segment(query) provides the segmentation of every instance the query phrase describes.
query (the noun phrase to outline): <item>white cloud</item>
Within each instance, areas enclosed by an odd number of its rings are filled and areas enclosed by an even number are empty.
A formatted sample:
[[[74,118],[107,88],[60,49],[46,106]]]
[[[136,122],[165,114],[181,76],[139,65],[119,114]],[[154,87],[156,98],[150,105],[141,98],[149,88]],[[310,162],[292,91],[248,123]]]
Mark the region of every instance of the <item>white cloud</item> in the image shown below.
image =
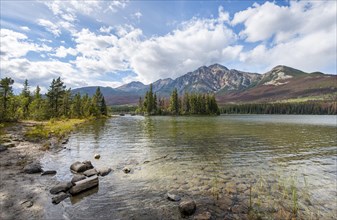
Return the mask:
[[[330,71],[336,68],[336,51],[337,47],[336,42],[336,1],[298,1],[290,2],[290,6],[279,6],[274,3],[267,2],[262,5],[257,4],[252,8],[236,13],[232,22],[233,25],[244,23],[244,29],[239,33],[247,42],[263,42],[251,50],[245,52],[240,55],[240,61],[247,65],[252,65],[261,70],[267,70],[279,64],[287,65],[304,70],[309,72],[319,70],[324,71]]]
[[[52,33],[56,36],[59,36],[61,33],[60,27],[54,23],[48,20],[44,19],[38,19],[38,21],[37,21],[39,25],[45,27],[46,30]]]
[[[56,53],[52,56],[63,58],[64,58],[68,55],[76,56],[77,55],[77,51],[73,48],[65,48],[64,46],[60,46],[60,47],[56,49]]]
[[[219,18],[217,19],[221,22],[229,22],[230,20],[229,13],[225,11],[223,7],[221,5],[218,9]]]
[[[39,52],[46,51],[51,51],[52,48],[49,47],[44,44],[38,44],[30,42],[27,36],[24,34],[7,29],[0,29],[1,43],[0,56],[1,54],[1,61],[7,60],[12,58],[16,58],[25,56],[29,51]]]
[[[142,17],[142,13],[139,11],[136,12],[130,16],[135,19],[139,22],[141,17]]]
[[[24,31],[30,31],[30,28],[26,26],[21,26],[20,29]]]
[[[110,33],[113,29],[113,27],[111,26],[105,27],[107,26],[102,26],[104,27],[100,27],[99,31],[102,33]]]

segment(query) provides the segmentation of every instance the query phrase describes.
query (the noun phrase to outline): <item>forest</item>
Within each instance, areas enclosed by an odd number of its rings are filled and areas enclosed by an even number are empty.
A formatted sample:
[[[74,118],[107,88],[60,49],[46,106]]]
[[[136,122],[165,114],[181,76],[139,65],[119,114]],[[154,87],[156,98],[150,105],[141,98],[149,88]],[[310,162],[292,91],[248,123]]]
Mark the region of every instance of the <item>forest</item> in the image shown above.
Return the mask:
[[[73,96],[71,89],[67,89],[60,77],[53,79],[49,88],[46,94],[41,94],[41,90],[39,86],[37,86],[33,93],[30,90],[28,80],[24,80],[23,89],[19,95],[14,95],[12,85],[15,83],[13,79],[7,77],[0,80],[0,122],[4,122],[15,121],[24,119],[39,120],[37,121],[48,120],[54,118],[85,118],[106,116],[108,112],[104,97],[101,92],[99,87],[97,87],[96,92],[92,97],[85,95],[82,96],[78,93]]]
[[[214,94],[190,94],[186,92],[182,97],[179,97],[176,87],[172,92],[169,99],[167,98],[158,98],[155,92],[153,92],[152,83],[149,89],[145,94],[144,101],[140,96],[139,100],[138,107],[136,111],[137,114],[158,115],[219,115],[220,113]]]
[[[223,106],[220,110],[221,114],[305,114],[328,115],[333,115],[337,114],[337,107],[336,102],[320,101],[306,101],[308,102],[288,103],[269,103],[235,104],[230,104]]]

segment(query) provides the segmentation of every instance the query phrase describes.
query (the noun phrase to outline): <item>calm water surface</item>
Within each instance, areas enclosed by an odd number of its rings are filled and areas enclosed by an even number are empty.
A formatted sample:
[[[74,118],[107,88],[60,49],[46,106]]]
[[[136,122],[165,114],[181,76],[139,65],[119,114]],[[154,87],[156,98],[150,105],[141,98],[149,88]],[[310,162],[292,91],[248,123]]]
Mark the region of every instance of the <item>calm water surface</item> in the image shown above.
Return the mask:
[[[100,178],[99,187],[67,200],[56,206],[47,206],[46,218],[86,219],[180,219],[177,203],[168,201],[165,196],[168,191],[172,191],[186,198],[193,198],[197,203],[197,212],[210,211],[215,219],[240,219],[249,217],[248,209],[253,210],[249,216],[261,216],[268,219],[287,219],[296,214],[298,219],[337,219],[337,168],[336,159],[337,153],[336,116],[239,115],[227,115],[216,117],[150,117],[132,116],[118,117],[99,121],[83,126],[71,136],[65,150],[44,157],[42,162],[45,168],[58,170],[54,178],[59,181],[69,181],[72,176],[68,167],[75,161],[91,160],[95,167],[111,167],[115,172]],[[126,166],[132,169],[131,174],[124,174],[121,170]],[[102,155],[99,160],[92,159],[95,153]]]

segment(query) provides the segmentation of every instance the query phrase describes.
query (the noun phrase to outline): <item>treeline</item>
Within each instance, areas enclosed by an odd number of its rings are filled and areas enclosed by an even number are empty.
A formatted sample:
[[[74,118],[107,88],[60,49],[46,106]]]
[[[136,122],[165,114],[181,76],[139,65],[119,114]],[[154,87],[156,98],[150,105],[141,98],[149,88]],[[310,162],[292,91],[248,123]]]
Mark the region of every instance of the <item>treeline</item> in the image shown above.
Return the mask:
[[[318,115],[337,114],[337,106],[336,102],[316,101],[312,101],[310,102],[288,103],[271,103],[249,104],[237,104],[227,105],[221,108],[220,112],[223,114],[316,114]]]
[[[157,115],[216,115],[220,114],[220,112],[214,95],[206,94],[190,94],[186,92],[182,97],[179,97],[177,90],[178,89],[174,89],[169,99],[165,98],[158,98],[156,94],[153,91],[152,85],[151,83],[149,91],[147,91],[143,101],[140,96],[136,113],[140,114]]]
[[[107,108],[104,97],[101,92],[99,86],[92,98],[87,95],[81,96],[80,93],[73,95],[70,88],[68,90],[60,78],[53,79],[47,93],[44,95],[41,94],[41,90],[38,85],[32,94],[29,88],[28,80],[25,80],[22,91],[19,95],[14,95],[12,87],[14,80],[7,77],[0,80],[0,122],[9,121],[13,121],[21,119],[46,120],[53,118],[79,118],[98,117],[107,115]]]

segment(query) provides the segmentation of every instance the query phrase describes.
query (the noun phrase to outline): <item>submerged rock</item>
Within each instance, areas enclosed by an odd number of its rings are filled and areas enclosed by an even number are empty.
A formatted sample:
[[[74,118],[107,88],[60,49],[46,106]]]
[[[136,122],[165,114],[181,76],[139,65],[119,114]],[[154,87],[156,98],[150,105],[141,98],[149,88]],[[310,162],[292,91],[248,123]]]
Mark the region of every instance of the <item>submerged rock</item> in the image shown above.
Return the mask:
[[[15,147],[15,143],[10,142],[8,143],[4,143],[1,145],[7,148],[10,148]]]
[[[54,170],[46,170],[48,171],[43,171],[41,174],[41,176],[46,175],[54,175],[58,172]]]
[[[95,154],[94,157],[96,159],[100,159],[100,154]]]
[[[111,168],[102,168],[98,170],[98,174],[101,176],[105,176],[109,174],[112,170]]]
[[[72,187],[72,183],[70,182],[63,182],[61,183],[60,183],[51,188],[50,193],[53,194],[58,194],[60,192],[66,192]]]
[[[194,220],[210,220],[211,218],[212,217],[210,212],[206,211],[206,212],[201,213],[195,216],[194,215]]]
[[[179,207],[179,211],[180,211],[182,215],[186,216],[190,216],[190,215],[194,214],[194,213],[196,210],[196,203],[192,200],[188,200],[180,202]]]
[[[24,167],[24,172],[28,174],[42,173],[41,172],[43,171],[41,165],[38,163],[31,163],[33,164],[29,164]]]
[[[82,180],[86,178],[84,175],[77,174],[75,175],[74,175],[71,181],[72,184],[74,184],[74,183]]]
[[[93,168],[94,169],[90,169],[84,172],[83,174],[88,177],[95,175],[99,174],[98,173],[97,170]]]
[[[181,197],[172,193],[168,192],[170,193],[167,193],[167,199],[171,201],[180,201],[181,199]]]
[[[92,188],[98,186],[99,183],[98,176],[93,176],[88,178],[87,178],[83,180],[76,182],[75,181],[75,185],[69,190],[70,194],[74,195]]]
[[[69,194],[67,194],[63,192],[61,192],[61,193],[57,195],[54,197],[52,197],[52,203],[57,204],[64,200],[65,199],[69,197]]]
[[[123,167],[123,172],[126,173],[130,173],[131,171],[131,169],[127,167],[125,167],[124,169]]]
[[[90,161],[86,161],[82,162],[76,161],[78,162],[73,163],[70,167],[71,170],[75,172],[83,172],[87,170],[92,169],[93,167]]]

